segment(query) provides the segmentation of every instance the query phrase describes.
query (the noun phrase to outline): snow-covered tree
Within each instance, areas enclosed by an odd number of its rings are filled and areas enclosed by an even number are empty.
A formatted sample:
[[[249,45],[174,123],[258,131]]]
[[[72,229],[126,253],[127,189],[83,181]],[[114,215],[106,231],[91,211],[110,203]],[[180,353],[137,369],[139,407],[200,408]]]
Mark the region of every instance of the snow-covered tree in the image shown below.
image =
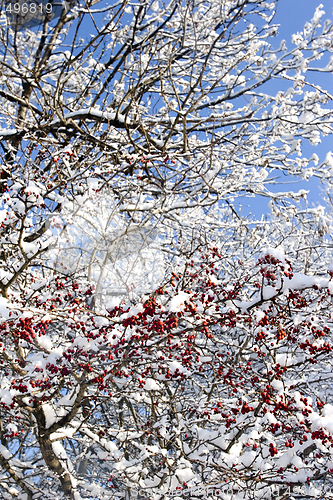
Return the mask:
[[[317,84],[315,74],[332,70],[333,23],[322,21],[322,6],[292,41],[292,48],[274,43],[278,28],[274,23],[275,2],[246,0],[131,2],[69,4],[39,31],[3,24],[0,30],[1,251],[0,256],[1,401],[0,414],[0,491],[4,500],[136,498],[147,499],[192,498],[267,498],[290,495],[311,499],[330,486],[332,459],[331,328],[332,267],[330,254],[332,219],[321,206],[311,210],[298,203],[308,192],[276,192],[280,173],[309,180],[311,175],[330,183],[333,161],[330,152],[321,161],[315,153],[307,158],[301,151],[306,142],[316,147],[322,135],[331,133],[331,95]],[[233,201],[243,196],[270,198],[271,216],[258,224],[239,215]],[[86,37],[90,22],[92,36]]]
[[[333,430],[332,425],[332,271],[322,277],[296,272],[281,248],[267,248],[255,262],[250,254],[242,261],[228,262],[218,248],[205,246],[153,293],[135,305],[113,302],[104,313],[94,313],[87,307],[85,298],[92,293],[91,289],[57,276],[46,286],[43,295],[35,289],[29,300],[1,301],[2,368],[1,411],[2,416],[1,455],[2,475],[0,484],[6,499],[23,491],[27,498],[61,498],[61,493],[72,498],[117,498],[126,493],[131,498],[226,498],[228,494],[246,499],[250,489],[253,498],[284,498],[287,493],[303,498],[317,498],[331,487]]]

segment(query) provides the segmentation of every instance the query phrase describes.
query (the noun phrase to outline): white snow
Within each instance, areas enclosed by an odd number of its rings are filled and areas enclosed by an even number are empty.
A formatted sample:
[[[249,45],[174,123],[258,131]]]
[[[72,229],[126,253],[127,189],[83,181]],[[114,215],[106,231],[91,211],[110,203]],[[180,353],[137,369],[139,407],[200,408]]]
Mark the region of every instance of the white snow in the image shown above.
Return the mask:
[[[175,472],[175,473],[181,482],[187,482],[192,479],[195,475],[192,470],[193,469],[188,468],[184,468],[182,469],[177,469]]]
[[[89,118],[98,118],[106,122],[115,120],[116,116],[115,112],[104,112],[96,108],[89,107],[91,108],[85,108],[71,112],[65,114],[64,119],[66,121],[69,119],[81,119],[85,117]],[[125,123],[125,115],[118,113],[117,116],[117,121],[121,123]],[[0,136],[3,135],[10,135],[17,130],[10,131],[6,131],[0,132]],[[53,126],[61,124],[59,120],[55,120],[50,124]],[[126,121],[129,123],[129,120]]]
[[[51,339],[49,336],[45,335],[38,338],[38,343],[45,349],[49,351],[53,350],[52,349],[53,344]]]
[[[294,455],[294,451],[290,450],[285,452],[278,458],[277,462],[278,466],[285,467],[287,467],[292,461]]]
[[[155,0],[151,6],[151,9],[156,12],[158,12],[160,7],[159,8],[159,4],[158,0]]]
[[[333,287],[329,280],[329,279],[320,277],[315,275],[313,276],[306,275],[302,273],[295,273],[291,279],[285,279],[282,289],[283,293],[287,293],[289,289],[296,290],[302,290],[307,288],[311,288],[315,285],[322,288],[326,288],[333,289]],[[243,312],[246,312],[248,308],[256,304],[261,298],[261,294],[259,293],[250,301],[242,301],[234,300],[234,304]],[[267,300],[278,294],[276,287],[270,286],[264,286],[262,291],[264,299]],[[279,253],[280,257],[283,256]],[[226,305],[229,306],[228,302]],[[260,311],[259,314],[260,317]]]
[[[313,153],[309,160],[309,161],[313,161],[315,164],[316,166],[319,162],[319,158],[317,154],[315,153]]]
[[[88,178],[87,181],[88,187],[93,190],[97,190],[99,186],[99,180],[96,178]]]
[[[7,448],[0,443],[0,452],[2,456],[6,459],[9,459],[11,455],[9,452]]]
[[[261,258],[265,257],[266,255],[270,255],[274,257],[284,263],[285,263],[285,254],[284,250],[282,246],[279,246],[275,248],[271,247],[267,247],[261,252],[260,257]]]
[[[255,311],[255,313],[256,321],[259,322],[264,316],[265,318],[265,312],[259,309],[260,310]]]
[[[0,136],[4,137],[14,135],[18,133],[18,130],[16,129],[0,129]]]
[[[45,426],[47,429],[51,427],[56,420],[56,415],[53,407],[49,403],[45,403],[42,405],[45,418]]]
[[[315,285],[322,287],[328,287],[329,280],[325,278],[321,278],[317,276],[310,276],[300,273],[294,273],[294,276],[292,278],[285,281],[283,289],[285,290],[288,289],[301,290],[306,288],[310,288]]]
[[[331,434],[333,433],[333,405],[329,404],[326,404],[323,409],[322,412],[322,416],[315,412],[312,412],[309,417],[309,418],[312,422],[311,430],[313,432],[323,427]]]
[[[7,319],[9,318],[9,301],[4,297],[0,296],[0,317]]]
[[[284,392],[284,385],[282,381],[280,380],[273,380],[271,383],[272,387],[276,390],[278,394],[283,394]]]
[[[276,288],[272,286],[268,286],[268,285],[263,287],[263,297],[266,301],[267,300],[275,296],[277,292],[276,293]]]
[[[11,392],[11,391],[4,389],[0,389],[0,401],[6,405],[10,405],[11,404],[13,400],[13,396]],[[14,393],[15,395],[15,390]]]
[[[252,450],[250,451],[246,451],[241,457],[241,461],[245,467],[248,467],[255,459],[257,454],[253,451]]]
[[[63,446],[60,441],[55,441],[52,443],[52,447],[55,454],[58,458],[62,459],[62,463],[67,470],[71,471],[73,470],[73,466]]]
[[[172,373],[173,373],[178,369],[179,372],[182,373],[186,374],[190,374],[190,373],[187,368],[183,367],[179,361],[173,360],[173,361],[169,363],[169,368]]]
[[[101,327],[105,326],[109,324],[109,320],[107,318],[100,316],[95,316],[94,318],[94,322],[96,326]]]
[[[143,304],[140,303],[136,305],[131,307],[128,313],[128,317],[132,316],[136,316],[139,312],[143,312],[144,310]]]
[[[145,389],[149,391],[156,390],[160,390],[161,388],[160,384],[157,383],[154,379],[150,378],[149,378],[145,380],[146,384],[145,385]]]
[[[184,310],[185,306],[184,302],[189,300],[190,296],[188,293],[181,291],[178,294],[173,297],[172,298],[169,305],[169,311],[172,312],[176,312]]]
[[[106,304],[106,310],[111,311],[116,307],[118,307],[122,299],[119,297],[112,297]]]
[[[276,355],[276,362],[280,364],[282,366],[289,366],[292,362],[292,358],[290,353],[288,358],[288,353],[281,353]]]
[[[332,168],[333,168],[333,158],[332,153],[330,150],[326,155],[324,162],[326,165]]]
[[[88,349],[91,347],[91,343],[89,342],[87,338],[79,336],[75,338],[73,345],[76,346],[77,346],[84,350]]]

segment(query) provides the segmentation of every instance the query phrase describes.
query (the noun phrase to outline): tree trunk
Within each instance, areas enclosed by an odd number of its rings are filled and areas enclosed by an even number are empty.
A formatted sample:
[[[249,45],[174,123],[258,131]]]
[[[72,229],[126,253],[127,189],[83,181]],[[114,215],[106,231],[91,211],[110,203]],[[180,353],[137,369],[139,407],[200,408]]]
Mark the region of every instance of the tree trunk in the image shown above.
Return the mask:
[[[73,490],[70,475],[63,467],[59,459],[54,452],[52,446],[52,442],[48,436],[40,436],[39,441],[41,452],[45,462],[49,469],[57,475],[60,481],[63,493],[70,498],[74,498],[73,495]]]

